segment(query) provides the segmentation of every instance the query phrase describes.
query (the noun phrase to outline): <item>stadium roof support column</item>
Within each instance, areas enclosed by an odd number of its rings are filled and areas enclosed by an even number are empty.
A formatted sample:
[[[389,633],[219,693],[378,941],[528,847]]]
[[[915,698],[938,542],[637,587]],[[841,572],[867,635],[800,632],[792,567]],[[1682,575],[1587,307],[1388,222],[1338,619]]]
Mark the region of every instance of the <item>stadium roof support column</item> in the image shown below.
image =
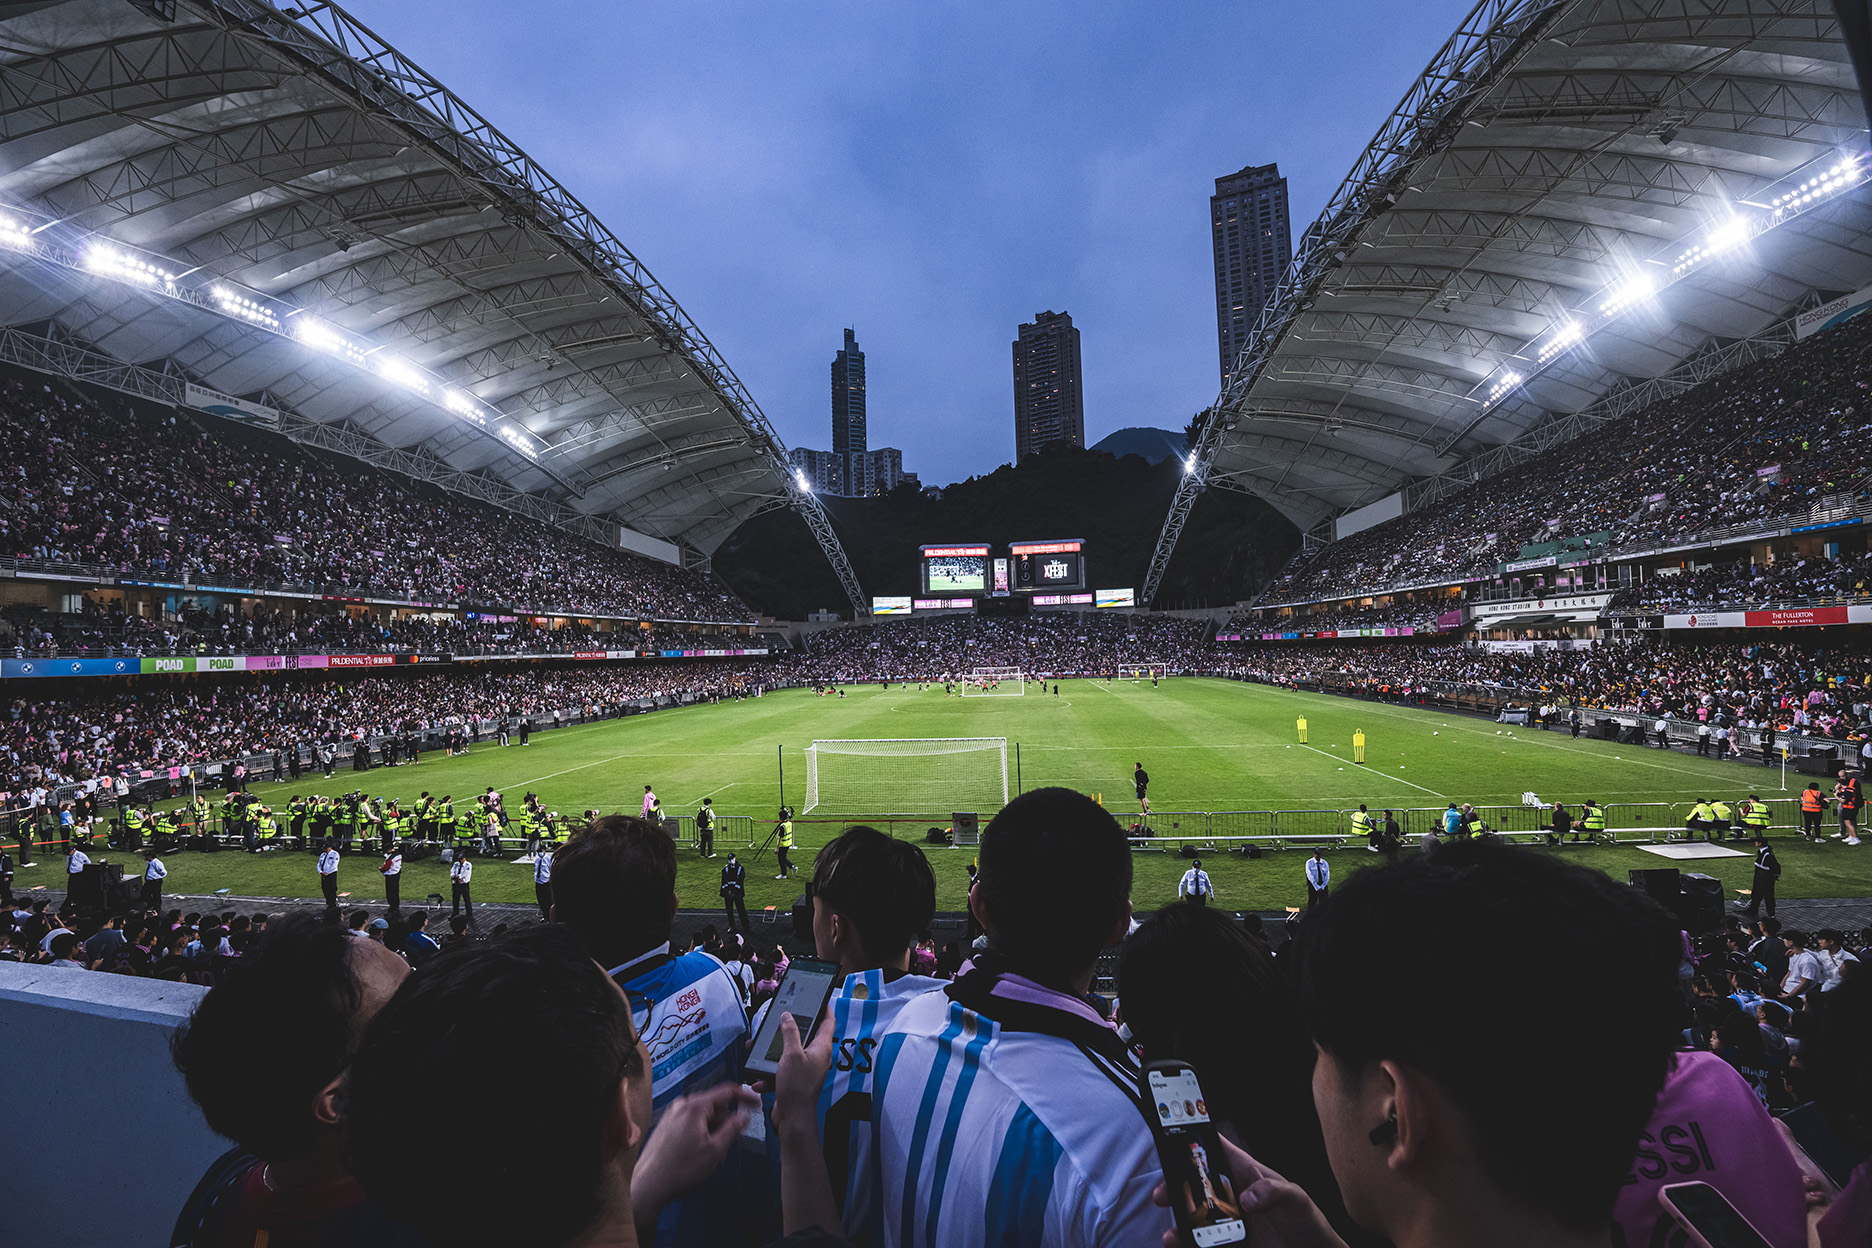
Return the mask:
[[[1324,276],[1344,262],[1353,235],[1364,222],[1397,201],[1410,168],[1438,149],[1449,128],[1461,125],[1462,115],[1523,52],[1545,23],[1573,0],[1483,0],[1439,52],[1389,117],[1317,219],[1303,233],[1290,264],[1247,338],[1229,384],[1219,396],[1185,465],[1185,470],[1153,554],[1141,597],[1147,606],[1154,600],[1192,505],[1207,484],[1223,434],[1238,424],[1249,393],[1273,350],[1295,318],[1311,304]]]

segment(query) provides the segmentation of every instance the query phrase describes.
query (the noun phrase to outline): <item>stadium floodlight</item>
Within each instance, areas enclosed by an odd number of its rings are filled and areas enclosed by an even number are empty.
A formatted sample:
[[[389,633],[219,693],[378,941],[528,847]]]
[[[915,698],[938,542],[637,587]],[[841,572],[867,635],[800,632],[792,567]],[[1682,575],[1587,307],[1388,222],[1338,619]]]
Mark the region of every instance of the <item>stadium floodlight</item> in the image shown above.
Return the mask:
[[[430,393],[429,380],[422,372],[396,355],[384,351],[375,358],[376,371],[382,378],[426,396]]]
[[[1656,280],[1646,272],[1638,271],[1629,275],[1609,291],[1599,309],[1602,315],[1612,318],[1632,305],[1653,295],[1657,290]]]
[[[83,259],[84,267],[95,273],[146,287],[174,287],[175,278],[172,272],[103,243],[94,243],[85,249]]]
[[[523,430],[513,425],[504,424],[498,427],[498,434],[529,457],[537,457],[538,451],[531,436]]]
[[[479,406],[473,398],[465,392],[457,389],[447,389],[442,396],[443,406],[456,414],[480,420],[482,416]]]
[[[1550,338],[1539,349],[1537,358],[1538,364],[1545,365],[1561,353],[1582,342],[1585,335],[1583,328],[1577,320],[1569,320],[1556,330]]]
[[[221,310],[232,316],[260,325],[275,329],[280,327],[281,321],[270,308],[224,285],[215,285],[210,292]]]
[[[801,470],[796,470],[796,478],[797,484],[801,491],[808,493],[812,493],[812,487],[805,473]]]
[[[802,815],[822,807],[835,813],[872,815],[899,814],[940,817],[940,812],[960,809],[995,812],[1008,802],[1006,737],[980,738],[852,739],[814,740],[807,749],[807,785]]]
[[[303,344],[317,350],[343,356],[350,363],[361,366],[366,363],[367,351],[324,321],[312,316],[295,316],[292,322],[294,337]]]
[[[1495,401],[1518,385],[1524,379],[1520,373],[1512,370],[1508,370],[1502,374],[1491,387],[1488,398],[1491,403]]]
[[[1193,474],[1196,467],[1196,454],[1193,450],[1185,457],[1183,466],[1185,475]]]
[[[0,243],[16,246],[24,246],[32,242],[33,232],[29,227],[9,216],[0,213]]]

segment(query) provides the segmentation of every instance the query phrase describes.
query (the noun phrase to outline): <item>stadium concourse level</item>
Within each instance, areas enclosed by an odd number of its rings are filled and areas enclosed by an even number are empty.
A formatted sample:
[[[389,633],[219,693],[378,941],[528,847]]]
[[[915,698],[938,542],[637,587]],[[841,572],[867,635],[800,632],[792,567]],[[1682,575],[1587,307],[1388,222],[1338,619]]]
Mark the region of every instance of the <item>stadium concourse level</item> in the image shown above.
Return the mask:
[[[1065,611],[1005,619],[965,616],[886,621],[866,626],[825,629],[806,635],[799,664],[804,674],[816,682],[954,679],[978,668],[1019,668],[1027,677],[1097,675],[1144,668],[1183,672],[1202,670],[1214,662],[1207,621],[1155,615],[1112,615]]]
[[[89,565],[144,580],[237,588],[297,587],[327,594],[426,602],[516,606],[530,613],[716,622],[752,622],[753,614],[712,578],[589,541],[492,506],[421,487],[360,463],[315,455],[274,435],[111,396],[95,399],[31,374],[0,373],[0,474],[9,484],[0,499],[0,551],[29,563]]]
[[[747,696],[771,687],[780,669],[754,661],[477,670],[379,676],[348,672],[249,675],[224,679],[88,683],[81,692],[37,695],[30,689],[11,697],[8,716],[0,721],[7,809],[30,807],[35,791],[129,772],[303,749],[308,760],[328,745],[348,764],[356,741],[377,738],[424,738],[461,726],[483,735],[504,720],[516,727],[519,717],[567,713],[588,719],[617,714],[626,703],[647,698],[706,700]]]
[[[936,878],[921,848],[864,827],[845,830],[812,863],[812,925],[781,943],[705,927],[695,939],[672,933],[678,857],[661,829],[617,814],[572,831],[539,891],[550,916],[477,929],[462,916],[438,944],[425,911],[294,914],[16,903],[0,909],[5,960],[209,986],[173,1043],[174,1060],[209,1125],[235,1144],[178,1209],[176,1248],[271,1242],[448,1248],[656,1243],[688,1248],[996,1243],[1128,1248],[1176,1241],[1168,1202],[1184,1201],[1199,1228],[1246,1217],[1246,1243],[1306,1248],[1676,1243],[1661,1189],[1690,1177],[1712,1185],[1778,1248],[1817,1245],[1860,1248],[1872,1238],[1872,1101],[1863,1067],[1872,1044],[1872,984],[1859,960],[1868,932],[1799,932],[1729,916],[1693,939],[1651,895],[1559,857],[1483,839],[1405,851],[1322,888],[1307,911],[1278,930],[1186,899],[1131,924],[1132,853],[1111,814],[1080,793],[1044,788],[1017,797],[983,831],[974,897],[984,939],[932,948]],[[745,1046],[802,953],[833,963],[826,1017],[806,1050],[785,1016],[767,1104],[746,1088]],[[1147,1061],[1192,1067],[1184,1132],[1159,1151],[1138,1093]],[[1838,1182],[1821,1178],[1772,1115],[1804,1105],[1831,1128]],[[526,1141],[525,1177],[463,1188],[473,1154]],[[1587,1009],[1555,1009],[1554,988],[1585,967],[1607,968]],[[1116,945],[1115,999],[1088,987]],[[1525,1040],[1537,1033],[1567,1060],[1530,1063]],[[1451,974],[1489,985],[1486,992],[1449,992]],[[523,1077],[488,1076],[518,1054]],[[741,1143],[752,1114],[765,1130]]]
[[[1861,317],[1792,345],[1777,357],[1734,369],[1667,400],[1652,404],[1417,510],[1301,555],[1258,599],[1275,603],[1377,593],[1403,585],[1452,584],[1493,576],[1499,563],[1516,560],[1525,545],[1558,542],[1584,556],[1638,543],[1660,545],[1708,529],[1801,514],[1825,495],[1862,495],[1872,453],[1869,449],[1872,317]]]
[[[389,621],[343,613],[299,613],[295,619],[262,603],[249,609],[225,604],[212,611],[186,606],[177,620],[157,623],[87,601],[84,613],[51,620],[0,621],[0,632],[16,658],[52,657],[362,653],[419,653],[462,655],[559,655],[608,649],[713,648],[739,649],[770,643],[701,626],[653,625],[606,632],[572,619],[552,628],[523,617],[500,623],[414,616]]]

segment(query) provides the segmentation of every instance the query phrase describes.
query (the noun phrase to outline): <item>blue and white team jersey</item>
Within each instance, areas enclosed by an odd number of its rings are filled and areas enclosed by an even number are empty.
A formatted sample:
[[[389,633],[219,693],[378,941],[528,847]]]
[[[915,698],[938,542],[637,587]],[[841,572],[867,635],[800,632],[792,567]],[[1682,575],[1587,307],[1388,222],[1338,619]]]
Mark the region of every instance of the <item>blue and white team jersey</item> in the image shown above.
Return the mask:
[[[830,1002],[830,1021],[835,1039],[832,1064],[818,1103],[818,1121],[835,1197],[841,1203],[843,1227],[854,1242],[862,1242],[871,1219],[872,1096],[878,1046],[904,1006],[917,998],[948,986],[947,981],[878,968],[846,976]]]
[[[667,943],[609,972],[630,996],[634,1023],[648,1051],[651,1070],[654,1121],[675,1097],[703,1091],[739,1078],[742,1040],[748,1033],[748,1019],[738,986],[718,959],[700,951],[669,959]],[[683,1197],[666,1205],[659,1216],[655,1243],[661,1248],[701,1248],[745,1239],[739,1196],[739,1157],[732,1149],[720,1171]]]
[[[1114,1032],[1084,1003],[1024,980],[977,969],[943,993],[927,994],[904,1005],[877,1050],[873,1095],[875,1199],[869,1227],[873,1248],[980,1248],[1014,1244],[1052,1248],[1156,1245],[1173,1221],[1149,1197],[1162,1172],[1138,1097],[1138,1067]]]

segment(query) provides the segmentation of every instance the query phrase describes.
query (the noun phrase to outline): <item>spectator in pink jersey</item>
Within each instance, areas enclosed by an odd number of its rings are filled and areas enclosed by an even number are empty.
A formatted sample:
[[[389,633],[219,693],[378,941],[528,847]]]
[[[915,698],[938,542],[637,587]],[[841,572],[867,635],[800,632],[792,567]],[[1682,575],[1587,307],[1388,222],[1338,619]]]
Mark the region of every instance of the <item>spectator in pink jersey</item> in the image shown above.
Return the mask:
[[[1807,1210],[1802,1171],[1777,1125],[1743,1077],[1723,1059],[1709,1052],[1679,1052],[1650,1119],[1641,1136],[1632,1169],[1617,1199],[1613,1213],[1627,1246],[1654,1244],[1654,1230],[1660,1219],[1669,1227],[1672,1219],[1658,1201],[1658,1192],[1669,1183],[1706,1182],[1717,1188],[1763,1235],[1774,1248],[1803,1248],[1807,1243]]]

